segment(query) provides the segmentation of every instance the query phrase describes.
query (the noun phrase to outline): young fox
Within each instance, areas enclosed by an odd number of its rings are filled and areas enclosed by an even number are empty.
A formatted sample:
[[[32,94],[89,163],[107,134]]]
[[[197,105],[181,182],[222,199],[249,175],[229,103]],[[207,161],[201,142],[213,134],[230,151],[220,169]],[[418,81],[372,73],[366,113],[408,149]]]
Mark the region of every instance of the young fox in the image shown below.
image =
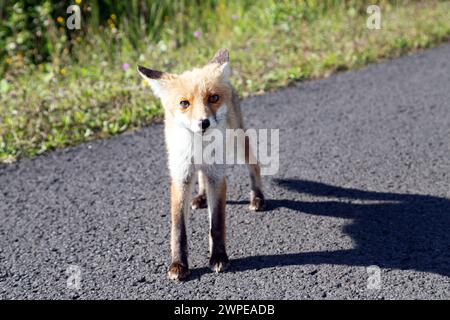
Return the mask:
[[[226,251],[225,236],[225,222],[226,185],[224,166],[217,164],[195,164],[192,160],[194,156],[193,146],[194,136],[207,134],[211,130],[244,129],[242,116],[237,95],[229,80],[230,71],[228,50],[220,49],[209,63],[202,67],[177,75],[153,70],[139,66],[138,71],[151,87],[154,94],[161,100],[165,113],[165,136],[168,155],[168,163],[171,179],[171,254],[172,262],[168,270],[168,278],[175,280],[182,280],[189,276],[186,224],[189,207],[195,209],[208,207],[210,225],[209,236],[210,259],[209,264],[211,269],[216,272],[224,271],[230,265]],[[255,211],[263,210],[265,204],[262,187],[259,167],[250,149],[248,138],[237,145],[242,149],[250,173],[251,183],[250,210]],[[192,189],[198,172],[199,193],[191,200]]]

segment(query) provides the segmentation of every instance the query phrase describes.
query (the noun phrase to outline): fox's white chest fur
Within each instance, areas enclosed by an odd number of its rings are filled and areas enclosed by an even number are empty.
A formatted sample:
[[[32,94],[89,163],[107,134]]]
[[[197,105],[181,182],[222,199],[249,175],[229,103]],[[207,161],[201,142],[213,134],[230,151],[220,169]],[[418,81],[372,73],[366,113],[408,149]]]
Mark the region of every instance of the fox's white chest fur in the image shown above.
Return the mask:
[[[198,170],[202,170],[206,174],[210,176],[223,176],[225,169],[223,164],[199,164],[194,161],[194,159],[201,159],[202,155],[201,153],[203,149],[194,147],[194,135],[199,133],[194,133],[189,129],[175,125],[170,130],[166,130],[166,141],[168,148],[168,164],[171,177],[180,183],[182,183],[195,172]],[[218,129],[224,132],[224,129]]]

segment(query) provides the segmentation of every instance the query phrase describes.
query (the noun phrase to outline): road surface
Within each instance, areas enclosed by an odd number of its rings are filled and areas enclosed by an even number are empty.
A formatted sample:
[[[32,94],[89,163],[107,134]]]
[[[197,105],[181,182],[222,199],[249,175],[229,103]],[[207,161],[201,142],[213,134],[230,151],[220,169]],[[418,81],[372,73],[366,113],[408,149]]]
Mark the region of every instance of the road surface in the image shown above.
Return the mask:
[[[239,166],[229,170],[228,207],[228,250],[232,265],[228,272],[216,275],[207,269],[208,253],[207,233],[208,223],[206,210],[191,212],[188,232],[192,278],[184,283],[174,283],[166,279],[166,270],[169,263],[169,193],[162,125],[155,125],[107,139],[52,152],[0,168],[0,298],[75,299],[171,299],[188,298],[211,299],[347,299],[450,298],[450,44],[418,54],[335,75],[323,80],[300,83],[274,92],[243,100],[243,107],[247,127],[280,129],[280,171],[275,175],[264,178],[269,211],[252,213],[247,210],[249,185],[245,169]]]

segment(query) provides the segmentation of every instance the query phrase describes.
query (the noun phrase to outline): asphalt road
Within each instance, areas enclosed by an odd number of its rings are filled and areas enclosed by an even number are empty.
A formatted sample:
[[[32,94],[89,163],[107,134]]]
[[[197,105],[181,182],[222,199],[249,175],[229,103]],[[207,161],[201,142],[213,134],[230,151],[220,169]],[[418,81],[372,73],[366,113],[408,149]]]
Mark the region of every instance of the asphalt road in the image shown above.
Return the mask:
[[[169,263],[169,199],[165,152],[161,124],[108,139],[80,145],[0,168],[0,298],[136,299],[215,298],[259,299],[348,298],[450,298],[450,46],[446,45],[419,54],[336,75],[323,80],[302,83],[268,94],[243,100],[243,109],[248,127],[280,129],[280,169],[277,175],[264,178],[270,208],[267,212],[252,213],[247,210],[249,184],[244,168],[238,166],[229,171],[228,246],[232,267],[227,273],[215,274],[206,269],[208,252],[207,235],[208,223],[206,210],[191,212],[189,230],[190,263],[193,270],[192,278],[184,283],[174,283],[166,279],[166,270]],[[81,273],[80,288],[67,287],[69,265],[77,265]],[[368,290],[370,264],[380,267],[380,282],[377,288]]]

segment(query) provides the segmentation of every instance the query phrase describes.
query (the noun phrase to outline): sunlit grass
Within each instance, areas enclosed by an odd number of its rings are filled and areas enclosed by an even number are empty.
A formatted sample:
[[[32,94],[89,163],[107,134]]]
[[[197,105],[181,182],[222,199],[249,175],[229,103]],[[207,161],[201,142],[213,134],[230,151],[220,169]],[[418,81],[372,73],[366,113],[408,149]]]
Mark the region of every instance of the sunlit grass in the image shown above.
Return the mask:
[[[242,96],[260,94],[286,85],[291,82],[327,76],[333,72],[360,67],[383,58],[392,57],[435,45],[450,38],[450,2],[409,2],[403,6],[394,6],[382,1],[382,30],[370,30],[366,28],[367,15],[361,1],[347,2],[347,6],[338,1],[330,1],[325,8],[320,1],[274,1],[254,3],[216,1],[201,18],[200,22],[174,16],[181,21],[186,31],[180,32],[178,24],[167,24],[160,30],[157,38],[143,35],[145,29],[132,32],[130,22],[116,25],[111,17],[111,23],[99,32],[93,30],[80,39],[75,38],[70,55],[62,46],[58,55],[53,56],[51,61],[34,66],[25,64],[20,57],[6,57],[7,71],[0,84],[0,162],[13,161],[19,157],[40,154],[45,151],[115,134],[150,123],[162,117],[161,107],[137,75],[135,69],[138,63],[152,68],[177,72],[206,63],[217,48],[226,47],[231,51],[234,84]]]

